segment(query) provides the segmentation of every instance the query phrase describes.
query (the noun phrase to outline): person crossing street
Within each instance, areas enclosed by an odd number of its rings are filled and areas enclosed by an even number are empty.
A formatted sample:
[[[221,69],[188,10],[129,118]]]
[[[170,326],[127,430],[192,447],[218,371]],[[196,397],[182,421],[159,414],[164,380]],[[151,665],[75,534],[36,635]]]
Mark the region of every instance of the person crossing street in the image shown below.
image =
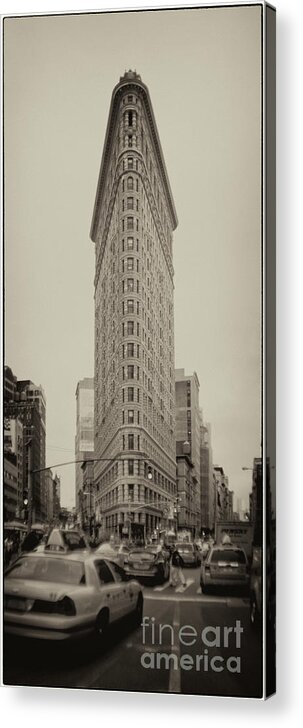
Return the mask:
[[[170,565],[170,580],[169,585],[172,587],[177,587],[180,582],[184,588],[186,585],[186,581],[182,570],[184,566],[184,562],[182,557],[177,549],[175,544],[172,549]]]

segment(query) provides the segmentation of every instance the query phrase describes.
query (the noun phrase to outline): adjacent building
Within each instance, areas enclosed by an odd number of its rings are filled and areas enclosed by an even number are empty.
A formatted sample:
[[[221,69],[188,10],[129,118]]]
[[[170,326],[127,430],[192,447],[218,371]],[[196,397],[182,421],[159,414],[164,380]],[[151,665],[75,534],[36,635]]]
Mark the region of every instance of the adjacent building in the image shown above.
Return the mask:
[[[105,533],[148,535],[164,524],[166,508],[175,498],[176,488],[174,349],[174,337],[172,236],[178,222],[155,118],[148,89],[136,72],[128,71],[120,79],[112,94],[91,229],[91,236],[96,248],[95,296],[95,458],[104,458],[95,463],[94,474],[96,506],[102,512],[102,525]]]
[[[200,501],[201,523],[201,530],[207,532],[213,529],[214,525],[214,514],[215,490],[213,464],[211,441],[211,429],[209,423],[204,424],[202,421],[200,428]]]
[[[180,443],[189,447],[189,456],[193,467],[192,476],[195,480],[196,484],[196,501],[195,505],[196,519],[196,526],[199,530],[201,526],[201,494],[200,471],[200,443],[201,411],[199,405],[199,381],[196,372],[191,375],[185,374],[185,369],[175,369],[175,391],[176,413],[176,435],[177,449]]]
[[[228,483],[228,476],[226,475],[222,466],[214,465],[215,487],[215,500],[214,504],[215,516],[215,523],[219,521],[225,521],[232,520],[229,518],[230,512],[229,508],[230,504],[229,490]]]
[[[89,457],[93,458],[94,448],[94,378],[84,378],[78,382],[76,390],[76,425],[75,448],[75,483],[76,509],[78,513],[80,509],[81,492],[83,491],[83,471],[81,467],[83,459]]]
[[[44,493],[44,479],[45,473],[39,471],[45,467],[46,403],[43,387],[35,385],[31,380],[17,380],[9,367],[5,367],[4,378],[4,418],[8,420],[17,419],[23,424],[23,469],[22,484],[23,490],[27,490],[28,482],[28,470],[38,471],[32,476],[32,492],[31,496],[32,520],[46,520],[46,513]]]
[[[177,528],[179,530],[190,531],[193,537],[199,535],[199,528],[197,507],[198,495],[198,485],[197,480],[194,474],[194,466],[190,454],[190,448],[189,443],[176,442],[176,449],[177,475],[177,496],[176,500]]]
[[[4,417],[4,440],[3,444],[4,464],[4,511],[5,521],[8,518],[18,518],[22,517],[23,503],[23,425],[19,417]]]

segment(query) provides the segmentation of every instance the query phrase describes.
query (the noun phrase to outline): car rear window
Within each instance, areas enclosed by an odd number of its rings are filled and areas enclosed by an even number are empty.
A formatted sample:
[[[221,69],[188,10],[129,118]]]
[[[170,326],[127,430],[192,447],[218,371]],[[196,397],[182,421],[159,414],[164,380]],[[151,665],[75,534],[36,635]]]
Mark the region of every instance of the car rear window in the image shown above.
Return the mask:
[[[155,558],[156,554],[157,553],[151,550],[149,551],[133,551],[129,554],[129,558],[133,561],[151,561]]]
[[[193,546],[190,544],[184,544],[180,545],[177,545],[177,549],[180,553],[184,552],[187,553],[191,551],[193,551]]]
[[[235,549],[231,550],[231,549],[224,549],[220,550],[214,550],[209,561],[213,562],[217,562],[221,561],[228,562],[246,563],[246,557],[244,551],[240,549],[239,550]]]
[[[83,549],[87,548],[86,542],[85,541],[83,537],[79,534],[74,532],[64,531],[62,535],[64,542],[68,547],[71,550],[79,549],[83,548]]]
[[[75,561],[59,558],[49,558],[40,557],[36,558],[23,558],[16,562],[6,575],[6,579],[15,578],[19,579],[60,583],[76,585],[85,584],[85,571],[83,562]]]
[[[116,550],[111,544],[104,543],[97,548],[97,553],[105,554],[114,556],[117,552],[117,548]]]

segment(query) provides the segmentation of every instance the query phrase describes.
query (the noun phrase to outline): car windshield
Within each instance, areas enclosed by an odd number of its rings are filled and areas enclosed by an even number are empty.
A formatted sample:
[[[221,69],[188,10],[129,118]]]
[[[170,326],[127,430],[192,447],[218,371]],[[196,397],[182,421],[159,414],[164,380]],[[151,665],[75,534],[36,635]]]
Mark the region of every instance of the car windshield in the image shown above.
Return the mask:
[[[46,558],[23,558],[14,563],[12,567],[6,575],[6,579],[15,578],[25,580],[43,581],[70,584],[74,585],[85,584],[85,576],[84,563],[60,558]]]
[[[244,551],[235,549],[231,550],[232,549],[227,549],[221,550],[217,549],[213,551],[210,561],[215,562],[221,562],[219,561],[229,562],[246,563],[246,559]]]

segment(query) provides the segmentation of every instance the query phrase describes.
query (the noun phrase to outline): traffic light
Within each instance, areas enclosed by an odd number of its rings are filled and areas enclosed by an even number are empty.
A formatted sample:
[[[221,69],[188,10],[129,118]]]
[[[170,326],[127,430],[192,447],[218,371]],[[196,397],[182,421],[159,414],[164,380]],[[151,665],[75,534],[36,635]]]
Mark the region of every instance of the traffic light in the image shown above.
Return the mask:
[[[28,496],[28,489],[26,488],[23,489],[22,499],[23,505],[22,512],[22,516],[25,521],[27,521],[28,517],[28,505],[29,501]]]
[[[147,478],[150,480],[152,480],[153,475],[152,474],[152,468],[149,464],[147,471]]]

